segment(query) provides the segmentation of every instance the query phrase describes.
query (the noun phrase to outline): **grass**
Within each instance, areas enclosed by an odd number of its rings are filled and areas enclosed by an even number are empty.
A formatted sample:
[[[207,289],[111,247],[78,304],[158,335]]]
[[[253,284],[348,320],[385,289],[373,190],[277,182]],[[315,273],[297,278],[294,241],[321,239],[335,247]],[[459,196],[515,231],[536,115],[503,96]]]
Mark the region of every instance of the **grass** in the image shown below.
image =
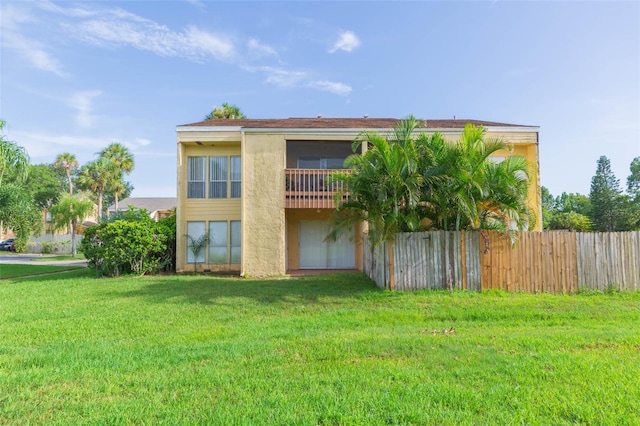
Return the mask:
[[[78,253],[75,257],[71,255],[44,255],[40,257],[35,257],[31,259],[32,261],[39,262],[65,261],[84,260],[86,259],[82,253]]]
[[[66,266],[44,265],[16,264],[0,264],[0,279],[13,278],[18,277],[35,275],[56,273],[64,271],[68,271],[81,268],[86,269],[80,266]]]
[[[428,292],[392,293],[379,290],[359,273],[274,280],[258,280],[188,276],[99,279],[61,275],[0,281],[0,423],[11,424],[348,424],[640,424],[640,293],[588,294],[570,296]]]

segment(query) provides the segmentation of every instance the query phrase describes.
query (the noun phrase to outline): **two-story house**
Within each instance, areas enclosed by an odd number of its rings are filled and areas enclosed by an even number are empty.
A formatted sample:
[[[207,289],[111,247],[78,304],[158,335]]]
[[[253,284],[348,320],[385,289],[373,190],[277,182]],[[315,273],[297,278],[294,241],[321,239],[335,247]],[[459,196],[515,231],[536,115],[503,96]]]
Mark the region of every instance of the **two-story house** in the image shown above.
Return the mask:
[[[362,269],[363,255],[361,240],[363,226],[356,227],[351,237],[345,236],[337,241],[325,241],[334,207],[332,187],[326,183],[333,170],[342,168],[345,158],[352,154],[351,144],[364,130],[385,133],[391,130],[399,119],[356,118],[319,118],[260,119],[229,119],[211,120],[177,126],[178,147],[177,268],[178,272],[191,270],[194,262],[202,264],[202,269],[214,271],[233,271],[250,276],[285,275],[287,271],[303,269]],[[529,198],[530,205],[540,218],[540,189],[538,169],[538,127],[469,120],[426,120],[426,132],[438,131],[453,141],[458,139],[466,123],[485,126],[488,137],[498,137],[512,144],[514,150],[496,155],[521,155],[528,159],[536,170],[531,170],[532,182]],[[190,248],[188,235],[195,239],[204,234],[209,235],[209,245],[195,255]]]

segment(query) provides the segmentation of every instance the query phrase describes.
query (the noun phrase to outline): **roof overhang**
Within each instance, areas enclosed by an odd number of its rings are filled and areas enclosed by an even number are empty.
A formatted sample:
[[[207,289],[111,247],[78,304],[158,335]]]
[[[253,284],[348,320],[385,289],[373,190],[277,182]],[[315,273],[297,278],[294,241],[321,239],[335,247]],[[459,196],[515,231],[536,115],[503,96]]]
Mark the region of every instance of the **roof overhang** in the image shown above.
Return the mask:
[[[254,133],[287,134],[359,134],[363,132],[382,132],[393,131],[393,128],[256,128],[237,126],[176,126],[176,132],[233,132]],[[522,132],[539,132],[540,126],[483,126],[487,131],[507,133]],[[458,127],[441,128],[417,128],[414,133],[419,133],[424,132],[429,133],[442,132],[446,133],[453,132],[461,132],[464,128]]]

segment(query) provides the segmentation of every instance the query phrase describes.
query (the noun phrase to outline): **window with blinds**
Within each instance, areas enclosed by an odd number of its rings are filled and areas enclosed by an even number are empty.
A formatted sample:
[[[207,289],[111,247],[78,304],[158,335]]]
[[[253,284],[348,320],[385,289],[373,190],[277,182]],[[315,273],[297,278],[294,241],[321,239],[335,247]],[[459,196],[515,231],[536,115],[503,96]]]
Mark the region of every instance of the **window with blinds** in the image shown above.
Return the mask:
[[[209,159],[210,174],[209,191],[209,198],[227,198],[228,161],[228,157],[224,156],[211,156]]]
[[[203,198],[207,197],[212,199],[241,198],[241,181],[242,175],[241,156],[189,156],[187,160],[187,198]],[[208,192],[206,186],[208,181]]]
[[[205,198],[205,181],[206,157],[202,156],[196,157],[188,157],[187,168],[187,198]]]
[[[231,198],[241,198],[241,156],[230,156],[230,174]]]

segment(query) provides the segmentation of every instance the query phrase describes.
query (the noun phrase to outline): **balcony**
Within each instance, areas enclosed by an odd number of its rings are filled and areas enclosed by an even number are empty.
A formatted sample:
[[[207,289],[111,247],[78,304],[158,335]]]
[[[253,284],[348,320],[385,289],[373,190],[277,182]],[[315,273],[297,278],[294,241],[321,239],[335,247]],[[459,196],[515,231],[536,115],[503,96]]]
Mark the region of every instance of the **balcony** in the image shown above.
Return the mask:
[[[342,182],[336,182],[330,183],[330,177],[332,173],[338,171],[334,169],[285,169],[285,208],[335,208],[334,195],[342,189]]]

